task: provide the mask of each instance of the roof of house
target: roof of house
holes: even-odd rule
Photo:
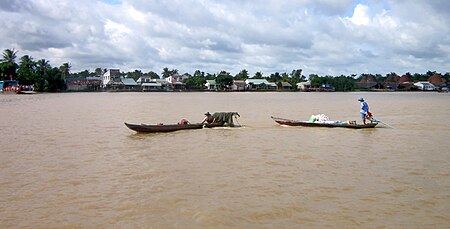
[[[245,81],[241,80],[234,80],[233,83],[234,85],[241,86],[245,86],[246,82],[245,84]]]
[[[129,86],[136,86],[138,85],[134,79],[132,78],[122,78],[121,81],[122,81],[124,85]]]
[[[256,85],[264,84],[268,85],[270,83],[265,79],[249,79],[245,80],[245,83],[250,84],[250,83]]]
[[[206,80],[206,84],[212,85],[216,85],[217,84],[215,80]]]
[[[428,81],[433,84],[437,85],[445,83],[441,76],[437,74],[435,74],[429,78]]]
[[[307,81],[305,82],[301,82],[297,83],[298,87],[300,85],[310,86],[311,85],[311,81]]]
[[[425,81],[421,81],[414,83],[414,85],[433,85],[429,82]]]
[[[142,83],[142,86],[148,86],[151,87],[149,86],[159,87],[163,85],[161,83],[151,82],[149,83]]]
[[[281,82],[281,85],[284,87],[292,87],[292,85],[288,82]]]
[[[399,82],[400,83],[410,82],[409,81],[409,77],[406,75],[404,75],[400,77]]]

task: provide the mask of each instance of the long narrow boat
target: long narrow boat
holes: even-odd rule
[[[366,124],[365,125],[361,124],[349,124],[345,122],[332,122],[322,123],[318,122],[300,121],[287,119],[283,118],[279,118],[271,116],[272,119],[276,122],[281,125],[293,126],[314,127],[327,127],[331,128],[336,127],[349,128],[358,129],[369,128],[373,128],[379,123],[375,122]]]
[[[196,124],[187,124],[183,125],[179,124],[168,124],[158,125],[138,124],[130,124],[125,122],[124,124],[130,129],[141,133],[149,133],[166,132],[170,132],[189,129],[202,129],[204,125],[200,123]]]

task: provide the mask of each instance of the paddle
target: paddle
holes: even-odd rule
[[[376,122],[381,123],[391,128],[395,129],[396,128],[388,124],[383,122],[380,120],[376,119],[372,116],[371,115],[368,119],[368,120]]]

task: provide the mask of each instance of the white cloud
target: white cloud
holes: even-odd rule
[[[368,25],[370,22],[371,21],[368,15],[368,6],[362,5],[363,4],[359,4],[355,7],[353,16],[350,18],[349,19],[351,22],[357,25]]]
[[[275,72],[287,72],[300,68],[304,69],[304,74],[314,73],[336,75],[369,72],[374,73],[403,72],[449,71],[450,23],[449,10],[450,4],[445,1],[402,1],[398,0],[368,1],[354,5],[354,1],[316,0],[299,0],[287,1],[264,0],[260,1],[240,0],[221,1],[215,0],[135,0],[111,1],[71,0],[3,0],[7,3],[0,6],[0,25],[4,31],[0,35],[0,49],[13,48],[19,50],[19,56],[27,54],[37,59],[49,59],[54,67],[70,61],[73,71],[98,68],[120,68],[124,71],[140,70],[160,72],[163,67],[175,68],[183,72],[193,73],[196,69],[212,73],[224,70],[235,74],[244,68],[252,72],[260,71],[269,74]]]

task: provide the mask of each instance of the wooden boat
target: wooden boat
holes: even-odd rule
[[[215,123],[206,123],[205,122],[204,127],[209,128],[219,127],[223,127],[224,126],[224,122],[217,122]]]
[[[272,119],[276,122],[281,125],[293,126],[314,127],[331,127],[329,128],[338,127],[347,128],[358,129],[369,128],[373,128],[379,123],[375,122],[366,124],[367,125],[361,124],[350,124],[346,122],[328,122],[324,123],[318,122],[300,121],[281,118],[279,118],[271,116]]]
[[[158,125],[138,124],[130,124],[125,122],[124,124],[130,129],[141,133],[149,133],[166,132],[170,132],[189,129],[201,129],[203,128],[203,124],[199,123],[195,124],[187,124],[183,125],[179,124],[166,124]]]
[[[18,90],[20,91],[16,91],[16,94],[34,94],[37,92],[33,91],[24,91]]]

